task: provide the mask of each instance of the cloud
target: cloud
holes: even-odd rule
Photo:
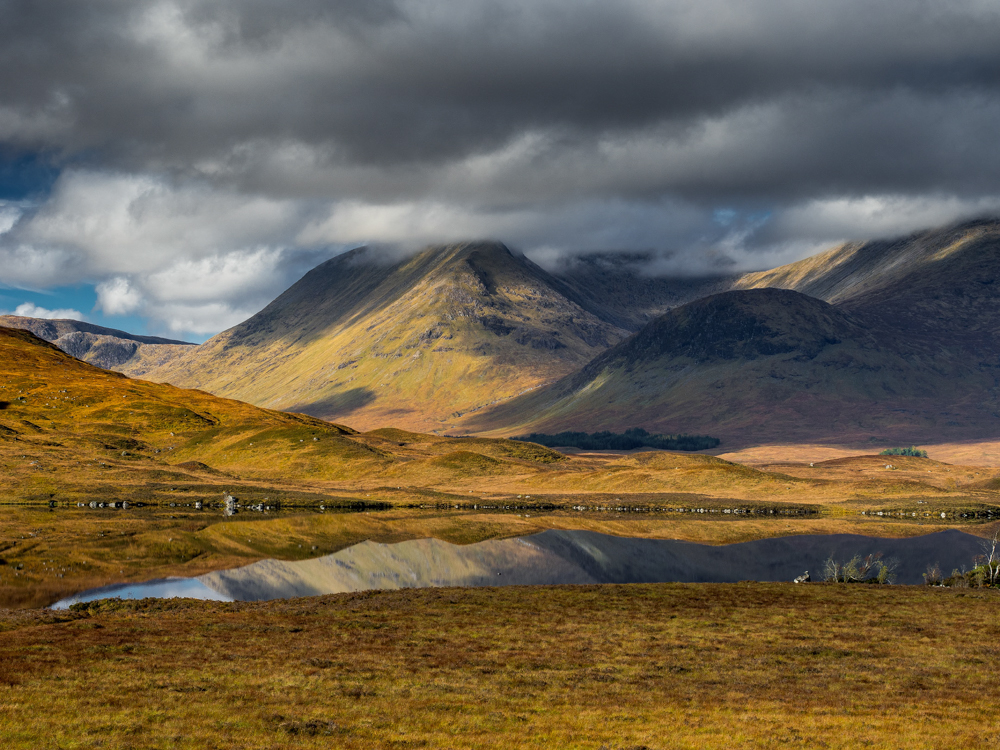
[[[126,315],[134,313],[142,307],[143,299],[139,291],[133,287],[129,279],[125,277],[118,276],[97,284],[95,290],[97,294],[97,307],[109,315]]]
[[[951,195],[919,195],[883,194],[810,200],[792,205],[776,215],[752,237],[753,246],[746,249],[785,247],[787,252],[807,241],[826,245],[845,240],[863,240],[875,237],[892,237],[904,235],[921,228],[944,225],[952,222],[986,216],[1000,218],[1000,190],[996,194],[962,198]]]
[[[635,0],[612,4],[558,0],[458,2],[442,0],[354,3],[200,0],[81,4],[65,0],[42,9],[31,3],[13,4],[0,35],[0,59],[20,72],[0,83],[2,137],[11,142],[97,154],[102,161],[135,171],[271,159],[274,152],[302,146],[324,155],[328,167],[444,166],[478,155],[498,153],[530,132],[552,136],[567,148],[667,127],[678,135],[758,106],[778,107],[765,121],[804,126],[799,137],[813,143],[839,124],[804,114],[795,99],[839,97],[840,124],[876,128],[884,116],[905,135],[921,127],[905,112],[853,113],[858,103],[903,93],[931,103],[931,118],[943,116],[957,92],[988,102],[996,94],[1000,11],[994,4],[969,0],[948,3],[847,0],[819,9],[791,0]],[[989,135],[958,126],[965,143]]]
[[[97,284],[97,308],[109,315],[137,314],[160,322],[161,327],[174,333],[188,332],[203,335],[217,332],[242,321],[263,307],[321,257],[302,252],[297,259],[288,259],[284,250],[272,248],[255,248],[198,258],[178,257],[151,273],[114,277]]]
[[[74,309],[58,309],[50,310],[36,305],[30,302],[26,302],[17,306],[12,314],[17,316],[50,319],[69,319],[81,321],[85,321],[86,317],[79,311]]]
[[[189,324],[204,332],[262,304],[310,263],[361,242],[391,242],[406,246],[488,236],[509,242],[540,258],[596,250],[656,250],[661,273],[706,273],[721,267],[756,267],[804,255],[832,241],[898,233],[999,209],[1000,7],[985,0],[804,3],[796,0],[484,0],[470,4],[453,0],[140,0],[130,3],[9,3],[0,30],[0,64],[18,73],[0,78],[0,159],[26,154],[62,173],[37,203],[0,206],[0,282],[37,287],[88,281],[99,285],[102,310],[132,310],[176,331]]]
[[[288,246],[315,211],[312,207],[291,201],[241,195],[200,181],[174,180],[161,176],[66,170],[42,205],[10,207],[6,232],[0,236],[0,260],[5,284],[35,287],[95,280],[98,309],[109,315],[138,315],[150,318],[156,328],[178,333],[211,334],[256,312],[311,266],[343,248],[330,243]]]
[[[236,194],[198,182],[177,183],[167,178],[69,170],[57,182],[48,201],[10,230],[10,236],[26,246],[69,249],[86,258],[86,267],[96,273],[113,272],[143,273],[159,270],[166,259],[208,257],[252,244],[281,242],[296,227],[301,209],[291,202]]]

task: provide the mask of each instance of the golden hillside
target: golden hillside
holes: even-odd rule
[[[628,333],[602,320],[559,292],[556,280],[534,264],[497,243],[477,243],[430,249],[400,260],[363,247],[318,266],[257,315],[147,375],[152,379],[205,390],[269,407],[307,413],[326,419],[344,419],[363,428],[387,426],[438,432],[454,429],[465,416],[568,375]]]

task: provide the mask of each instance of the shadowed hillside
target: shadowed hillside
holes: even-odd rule
[[[361,427],[391,426],[437,431],[451,429],[461,417],[568,375],[628,333],[587,311],[547,272],[498,243],[476,243],[429,249],[412,257],[397,258],[364,248],[339,256],[315,268],[258,314],[149,375],[154,379],[197,388],[267,406],[309,413],[327,419],[344,418]]]
[[[190,343],[157,337],[137,335],[80,321],[64,319],[54,320],[8,315],[0,316],[0,326],[30,331],[41,339],[51,342],[66,353],[101,368],[121,372],[132,377],[140,377],[153,368],[161,366],[195,346]]]
[[[925,344],[953,350],[960,347],[995,361],[1000,327],[1000,306],[997,292],[1000,287],[1000,221],[982,220],[945,228],[925,231],[904,238],[845,244],[810,258],[768,271],[745,275],[735,283],[736,288],[776,287],[795,290],[838,305],[841,309],[863,315],[869,320],[911,338],[920,337]]]
[[[720,437],[726,447],[765,441],[836,440],[860,443],[889,439],[923,441],[995,436],[1000,405],[993,370],[956,357],[918,337],[911,340],[859,313],[789,290],[762,289],[729,292],[702,299],[672,310],[594,360],[575,375],[486,413],[471,425],[482,430],[503,425],[516,432],[552,432],[564,429],[620,429],[639,424],[650,430],[707,434]]]

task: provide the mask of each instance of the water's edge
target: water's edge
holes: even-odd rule
[[[364,542],[326,556],[304,561],[263,560],[243,567],[210,573],[191,579],[177,578],[91,589],[56,603],[53,608],[65,608],[74,603],[102,598],[185,597],[231,601],[254,601],[366,590],[422,587],[667,582],[789,581],[808,570],[818,580],[828,557],[842,562],[857,554],[879,553],[896,561],[897,583],[920,584],[929,565],[937,564],[944,571],[970,566],[983,547],[981,538],[952,529],[904,539],[896,539],[850,535],[796,535],[717,546],[680,541],[617,537],[588,531],[549,530],[529,536],[459,546],[431,538],[391,544]]]

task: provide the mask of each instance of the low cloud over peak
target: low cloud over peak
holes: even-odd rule
[[[80,311],[68,308],[64,309],[48,309],[37,305],[31,302],[26,302],[19,305],[11,312],[0,312],[5,315],[10,314],[25,317],[47,319],[67,319],[85,321],[86,317]]]

